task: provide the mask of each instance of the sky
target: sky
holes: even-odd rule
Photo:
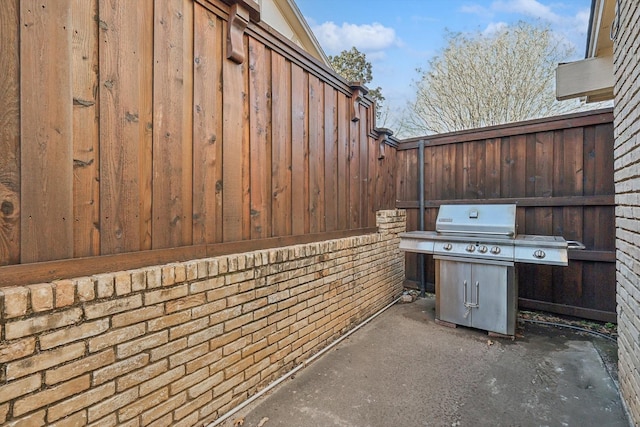
[[[297,5],[327,55],[335,55],[354,46],[366,55],[368,61],[372,63],[373,79],[367,86],[373,88],[380,86],[391,111],[401,111],[413,98],[414,88],[412,84],[420,78],[416,68],[427,69],[429,60],[434,58],[445,46],[447,32],[476,32],[489,33],[521,21],[547,23],[555,33],[574,48],[575,56],[566,60],[584,59],[591,0],[296,0]]]

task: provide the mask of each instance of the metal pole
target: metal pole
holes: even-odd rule
[[[419,231],[424,231],[425,226],[424,221],[424,211],[425,207],[424,192],[424,147],[425,143],[424,140],[420,140],[418,145],[419,151],[418,155],[419,171]],[[418,262],[420,285],[420,294],[421,298],[425,298],[425,276],[424,272],[425,260],[425,255],[422,253],[418,253]]]

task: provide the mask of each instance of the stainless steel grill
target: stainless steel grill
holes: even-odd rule
[[[400,249],[409,252],[433,254],[436,261],[436,317],[439,321],[454,325],[464,325],[506,335],[514,335],[517,309],[517,283],[515,271],[516,263],[527,263],[568,266],[567,249],[585,249],[581,243],[567,240],[559,236],[531,235],[516,235],[516,205],[510,204],[496,205],[442,205],[438,213],[435,231],[414,231],[400,234]]]

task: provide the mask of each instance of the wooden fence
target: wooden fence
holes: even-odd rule
[[[375,210],[395,207],[395,148],[388,132],[376,130],[374,106],[361,86],[351,86],[305,52],[260,22],[250,0],[148,0],[130,1],[84,0],[46,2],[7,0],[0,5],[0,172],[0,285],[29,282],[294,243],[360,233],[375,227]],[[240,21],[248,9],[251,18],[244,32]]]
[[[402,141],[398,149],[398,207],[408,209],[407,230],[418,229],[418,140],[425,140],[425,229],[433,231],[439,205],[447,203],[517,203],[517,225],[519,234],[561,235],[568,240],[582,241],[588,248],[584,251],[570,251],[568,267],[537,266],[521,264],[518,268],[520,307],[547,311],[612,322],[616,320],[615,233],[614,186],[613,175],[613,117],[611,109],[607,109],[463,132],[430,136]],[[418,275],[416,255],[408,254],[406,266],[407,278],[412,286],[416,286]],[[434,262],[429,255],[425,273],[429,284],[434,284]]]

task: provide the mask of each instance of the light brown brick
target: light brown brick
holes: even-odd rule
[[[131,278],[131,282],[132,292],[135,292],[143,290],[146,288],[146,275],[144,270],[140,269],[138,270],[133,270],[129,271]]]
[[[32,375],[32,376],[21,379],[20,380],[12,381],[4,385],[0,386],[0,403],[4,403],[31,392],[40,388],[41,384],[41,379],[40,375]]]
[[[162,316],[164,312],[164,308],[162,304],[144,307],[114,315],[111,319],[112,327],[117,328],[130,325],[152,319],[157,318]]]
[[[0,424],[4,424],[6,422],[9,410],[9,404],[7,403],[0,405]]]
[[[213,363],[221,359],[222,355],[222,349],[218,349],[216,350],[207,352],[202,356],[187,363],[186,366],[186,373],[189,374],[204,367]]]
[[[170,416],[166,418],[170,421],[173,419],[171,412],[175,409],[181,406],[186,402],[187,398],[186,392],[183,392],[166,400],[161,404],[142,413],[141,418],[142,425],[151,425],[151,422],[166,414]],[[166,425],[163,418],[163,421],[155,426],[158,427]]]
[[[223,325],[219,324],[214,326],[211,326],[201,331],[190,334],[187,338],[189,347],[193,346],[212,339],[217,336],[221,335],[223,332]]]
[[[41,371],[46,369],[83,356],[85,352],[85,347],[84,343],[76,343],[74,344],[58,348],[54,350],[42,352],[33,356],[14,362],[7,363],[6,374],[8,380],[28,375],[35,372]]]
[[[62,327],[77,323],[81,320],[82,312],[81,308],[72,308],[65,311],[45,315],[41,315],[24,320],[7,323],[5,327],[5,338],[8,340],[19,338]]]
[[[120,421],[125,421],[134,417],[140,414],[144,411],[148,409],[157,407],[168,398],[168,386],[149,395],[139,399],[123,408],[118,410],[118,417]]]
[[[199,306],[206,303],[206,296],[203,292],[199,294],[191,295],[175,300],[167,301],[165,307],[166,313],[169,314],[186,309],[193,307]]]
[[[170,288],[147,292],[145,295],[145,305],[151,305],[163,302],[180,298],[186,296],[188,293],[188,285],[184,284]]]
[[[228,367],[224,369],[225,378],[231,378],[241,373],[253,364],[254,360],[252,356],[247,357],[242,359],[233,365]]]
[[[35,349],[35,337],[28,337],[18,341],[10,342],[4,341],[0,342],[0,364],[25,357],[34,353]]]
[[[45,411],[43,410],[15,420],[12,420],[10,424],[7,425],[7,427],[39,427],[45,425]]]
[[[83,277],[75,280],[75,285],[77,289],[78,297],[79,301],[84,302],[91,301],[95,299],[95,285],[92,279],[88,277]]]
[[[236,317],[241,315],[241,309],[240,305],[235,307],[226,309],[216,312],[209,317],[211,325],[217,324]]]
[[[231,342],[223,347],[223,357],[234,353],[240,350],[251,343],[251,336],[246,336],[241,338],[240,338]]]
[[[65,400],[58,404],[51,406],[47,411],[47,422],[53,422],[68,415],[76,412],[89,406],[93,403],[104,399],[115,394],[115,384],[112,382],[102,386],[94,388],[88,391]]]
[[[89,422],[101,420],[109,414],[116,411],[121,408],[136,401],[138,397],[138,390],[137,387],[118,393],[112,397],[109,398],[90,407],[88,411]],[[99,425],[107,424],[105,421]],[[115,417],[113,417],[114,421]]]
[[[208,352],[208,344],[206,342],[195,347],[191,347],[178,353],[174,354],[169,357],[170,364],[170,368],[186,363]]]
[[[115,355],[113,349],[109,349],[104,351],[61,366],[55,367],[45,372],[45,383],[51,385],[83,374],[103,367],[115,361]]]
[[[93,382],[95,386],[111,380],[117,377],[145,366],[149,360],[149,354],[140,354],[130,358],[114,363],[97,370],[93,372]]]
[[[162,286],[171,286],[175,284],[176,283],[175,274],[175,265],[171,264],[173,265],[166,265],[162,267],[161,266],[162,280]]]
[[[204,393],[209,392],[216,386],[223,382],[224,378],[223,372],[219,372],[210,376],[205,380],[195,385],[188,389],[188,395],[190,399],[194,399]]]
[[[53,282],[55,294],[55,307],[58,308],[69,306],[74,304],[75,300],[75,290],[76,288],[72,280],[62,280]]]
[[[227,333],[215,338],[210,341],[210,348],[212,351],[218,349],[222,349],[222,347],[240,338],[241,336],[241,332],[240,328],[235,330]]]
[[[48,427],[72,427],[83,426],[87,424],[87,411],[83,410],[58,421],[52,424],[48,423]]]
[[[137,324],[113,330],[96,337],[89,339],[89,348],[90,352],[94,352],[140,336],[145,333],[145,324]]]
[[[205,316],[207,316],[220,311],[226,308],[226,300],[222,299],[220,300],[198,306],[192,308],[191,312],[194,319]]]
[[[210,278],[196,282],[190,284],[190,293],[193,294],[210,291],[218,288],[224,286],[225,281],[224,280],[224,276],[220,276],[216,277]]]
[[[160,267],[154,267],[146,270],[146,285],[147,289],[150,289],[160,287],[162,284],[162,273]]]
[[[184,263],[179,263],[175,265],[174,270],[175,279],[176,283],[181,283],[187,280],[187,275],[186,268]]]
[[[129,272],[117,272],[114,277],[115,295],[120,296],[125,295],[131,293],[132,289],[132,285],[131,276]]]
[[[108,298],[113,296],[115,290],[114,283],[114,278],[113,274],[100,274],[100,275],[91,276],[96,285],[96,294],[98,298]]]
[[[139,294],[124,298],[119,298],[112,300],[86,305],[84,310],[86,319],[93,319],[127,311],[129,311],[142,306],[142,298]]]
[[[165,359],[147,366],[142,369],[130,373],[117,379],[117,391],[120,392],[157,376],[167,371],[168,367],[168,361]]]
[[[49,283],[40,283],[42,284],[29,285],[28,287],[30,291],[31,301],[31,307],[34,312],[40,312],[50,310],[52,310],[54,306],[53,291],[52,285]]]
[[[170,394],[174,395],[192,386],[205,380],[209,377],[209,370],[206,366],[196,371],[189,374],[175,381],[170,384]]]
[[[241,354],[243,358],[247,357],[254,354],[254,353],[267,347],[267,340],[268,339],[264,338],[263,339],[259,341],[246,346],[246,347],[242,348],[242,352]]]
[[[105,331],[109,328],[109,319],[102,319],[97,321],[84,323],[80,325],[60,330],[44,335],[40,337],[40,348],[45,350],[72,342],[98,335]]]
[[[159,346],[168,342],[168,332],[166,330],[151,334],[146,334],[139,338],[116,346],[116,352],[119,359],[125,358]]]
[[[230,331],[234,329],[238,328],[252,321],[253,319],[253,313],[248,313],[229,320],[224,323],[224,331]]]
[[[187,347],[187,341],[186,337],[176,341],[171,341],[164,345],[151,350],[150,354],[151,356],[151,361],[154,362],[158,360],[169,356],[174,354]]]
[[[183,324],[191,319],[191,315],[190,311],[186,310],[186,311],[179,312],[168,315],[165,315],[156,319],[153,319],[147,322],[148,328],[150,332],[156,331],[176,325]]]
[[[186,335],[192,334],[203,329],[208,327],[210,321],[206,318],[201,318],[170,328],[170,340],[174,340]]]
[[[154,378],[140,384],[139,388],[140,396],[143,396],[161,388],[179,379],[184,376],[185,368],[182,364]]]
[[[20,416],[36,409],[44,407],[52,403],[86,390],[90,387],[90,375],[83,376],[50,388],[40,392],[18,400],[14,403],[13,410],[13,416]]]
[[[149,427],[160,427],[173,426],[173,413],[167,413],[159,418],[155,419],[150,419],[148,424],[143,424],[144,426]],[[131,422],[135,421],[139,424],[138,417],[134,420],[129,421]],[[138,424],[128,426],[130,427],[138,427]],[[146,416],[144,413],[140,419],[148,419],[146,418],[142,418]],[[154,410],[150,410],[146,412],[151,412]]]
[[[8,319],[16,317],[23,316],[27,313],[29,294],[29,289],[25,287],[11,287],[7,288],[3,288],[1,291],[4,295],[4,317]]]
[[[223,395],[225,393],[241,383],[244,379],[244,375],[241,371],[240,373],[231,378],[228,379],[214,387],[213,391],[215,396]]]
[[[184,418],[185,425],[192,426],[197,422],[198,418],[198,410],[207,403],[211,401],[213,397],[213,395],[211,391],[202,394],[195,399],[181,406],[175,410],[174,414],[175,420],[180,420]],[[172,427],[176,427],[175,423]]]

